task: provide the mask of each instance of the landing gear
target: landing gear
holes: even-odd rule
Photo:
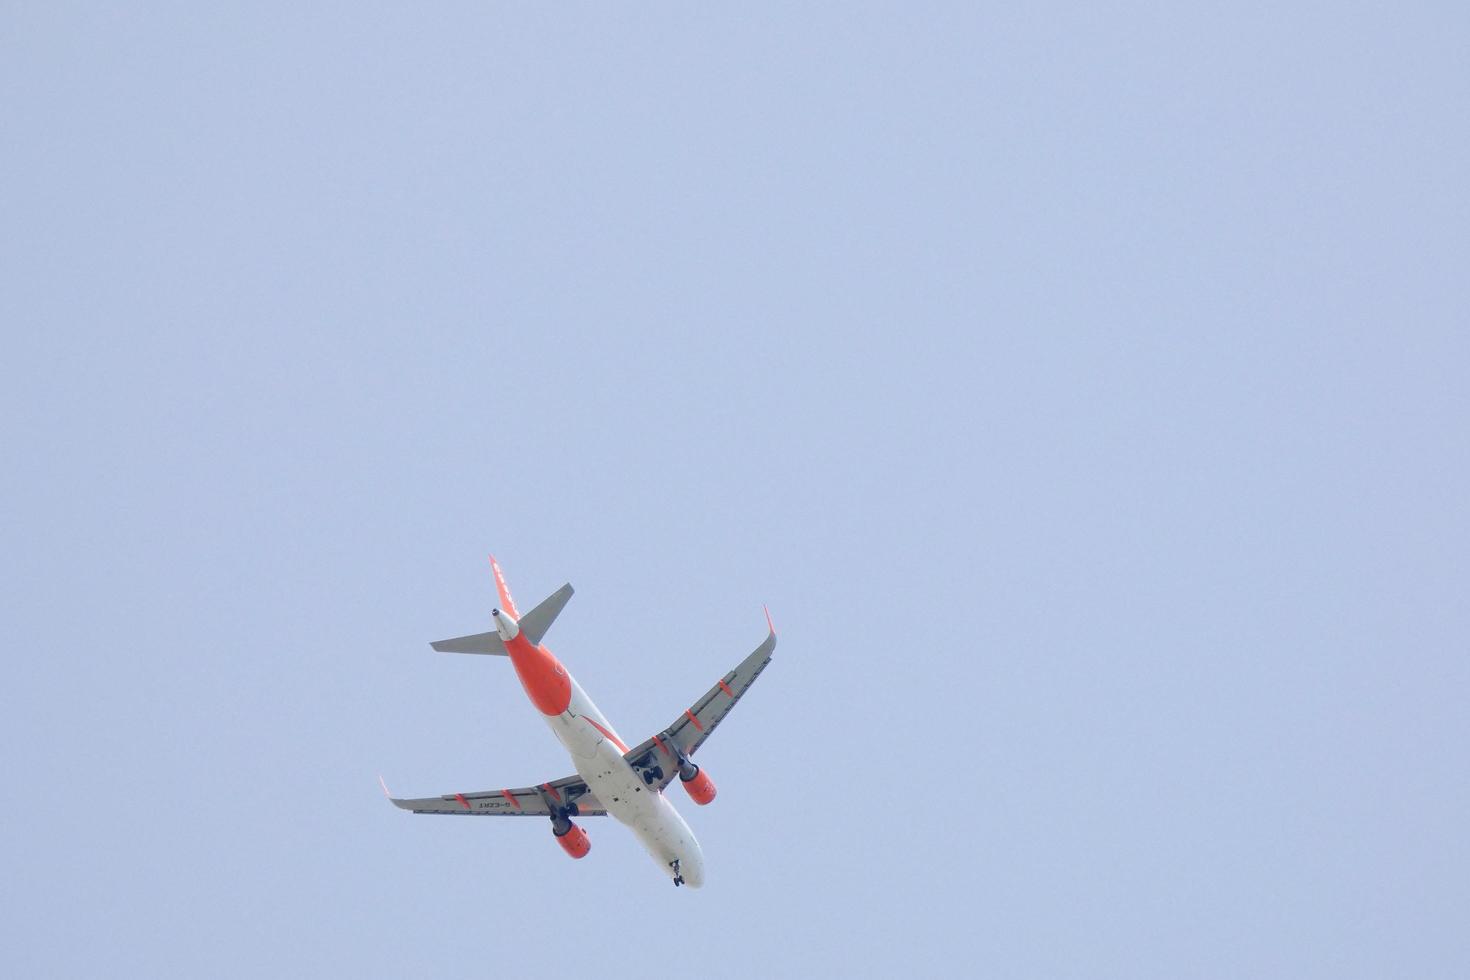
[[[676,887],[680,886],[684,884],[684,879],[680,872],[680,860],[676,859],[669,864],[674,874],[673,881]]]

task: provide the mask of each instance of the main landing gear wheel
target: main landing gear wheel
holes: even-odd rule
[[[680,886],[684,884],[684,880],[680,872],[680,860],[676,859],[669,864],[674,873],[673,881],[676,887]]]

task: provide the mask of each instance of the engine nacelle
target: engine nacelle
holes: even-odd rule
[[[567,821],[566,829],[558,832],[557,828],[553,828],[554,836],[565,852],[573,859],[579,859],[586,856],[590,850],[590,840],[585,830],[571,821]]]
[[[695,803],[702,806],[707,805],[713,801],[717,792],[716,786],[708,774],[691,762],[680,771],[680,779],[687,793]]]

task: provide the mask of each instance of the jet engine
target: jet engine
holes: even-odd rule
[[[590,850],[590,840],[585,830],[566,818],[563,826],[553,822],[553,833],[563,850],[573,859],[579,859],[586,856]]]
[[[698,805],[707,805],[713,801],[716,795],[717,789],[711,777],[694,763],[687,761],[681,767],[679,773],[680,780],[691,799]]]

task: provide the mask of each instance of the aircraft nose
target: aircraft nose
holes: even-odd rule
[[[685,887],[694,888],[700,888],[704,883],[704,873],[702,855],[696,847],[681,860],[681,874],[684,880]]]

